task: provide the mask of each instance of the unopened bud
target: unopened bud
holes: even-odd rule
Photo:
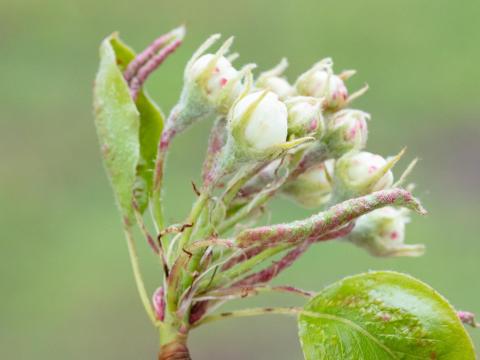
[[[256,88],[269,90],[273,92],[278,95],[281,100],[285,100],[286,98],[295,94],[295,90],[293,86],[289,83],[287,79],[281,76],[287,67],[288,63],[286,59],[282,59],[282,60],[277,66],[270,70],[260,74],[255,84]]]
[[[224,100],[231,104],[240,93],[242,89],[242,85],[238,78],[239,73],[225,57],[212,54],[205,54],[195,61],[187,73],[188,81],[196,81],[204,92],[207,98],[213,103],[217,101],[221,95],[222,91],[226,88],[229,82],[234,82],[233,86],[229,89],[228,94],[225,94],[226,99]]]
[[[157,320],[163,321],[165,316],[165,304],[164,291],[163,287],[159,287],[154,293],[152,299],[153,306],[155,311],[155,313]]]
[[[408,210],[404,209],[397,209],[393,207],[384,207],[362,216],[358,219],[352,232],[348,235],[347,239],[356,245],[368,251],[371,255],[382,257],[409,256],[422,256],[426,248],[422,244],[410,245],[405,244],[405,226],[409,221]]]
[[[357,151],[362,150],[366,146],[368,135],[367,121],[371,118],[369,114],[362,111],[347,109],[335,113],[328,123],[327,129],[327,133],[324,140],[327,145],[330,152],[333,156],[338,157],[350,151]]]
[[[288,130],[291,135],[300,136],[311,135],[319,139],[323,135],[325,126],[322,111],[322,105],[321,100],[311,97],[294,97],[285,102],[288,109]]]
[[[391,169],[401,156],[403,152],[387,161],[382,156],[366,152],[360,152],[356,153],[349,153],[343,156],[336,162],[335,173],[335,185],[339,191],[350,195],[357,196],[364,195],[376,191],[387,189],[393,184],[393,175]]]
[[[327,58],[314,65],[313,67],[298,78],[295,85],[297,91],[299,95],[310,96],[324,99],[324,108],[330,110],[337,110],[345,105],[348,99],[348,91],[341,77],[333,73],[333,63],[331,59]]]
[[[287,184],[283,190],[284,193],[301,205],[307,208],[317,208],[328,203],[331,197],[332,190],[331,175],[333,172],[334,164],[334,160],[329,160],[312,168],[300,175],[292,182]]]
[[[242,151],[254,157],[263,157],[277,147],[286,142],[288,126],[288,116],[287,109],[284,103],[279,100],[277,95],[269,91],[259,91],[247,95],[237,102],[232,109],[229,118],[229,125],[231,134],[237,145]]]

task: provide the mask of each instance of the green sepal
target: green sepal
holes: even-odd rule
[[[299,335],[305,359],[309,360],[330,359],[356,360],[379,359],[402,359],[475,360],[475,355],[472,342],[452,306],[432,288],[411,276],[395,272],[381,271],[366,273],[346,278],[326,288],[311,300],[305,307],[303,312],[299,317]]]

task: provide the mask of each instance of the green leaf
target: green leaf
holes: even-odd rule
[[[96,78],[94,90],[95,120],[100,143],[105,163],[116,197],[117,202],[124,218],[127,223],[131,223],[133,216],[132,202],[134,197],[142,213],[147,206],[153,185],[153,174],[158,143],[163,125],[163,115],[157,106],[141,91],[135,104],[131,97],[128,86],[123,76],[123,72],[135,55],[133,51],[120,41],[115,33],[104,40],[100,49],[100,66]]]
[[[155,164],[159,142],[164,122],[164,116],[160,109],[143,89],[139,93],[135,104],[140,114],[140,127],[139,131],[140,151],[140,158],[137,167],[137,176],[134,191],[135,197],[141,211],[142,212],[147,208],[148,202],[153,190],[153,184]],[[116,54],[117,62],[120,69],[124,72],[128,64],[132,61],[135,56],[134,51],[121,41],[118,37],[114,36],[110,41]]]
[[[95,80],[94,93],[95,122],[106,169],[113,187],[117,202],[126,223],[131,223],[133,213],[132,204],[132,193],[136,178],[136,169],[140,157],[139,130],[140,124],[138,111],[130,95],[129,88],[117,63],[116,57],[110,37],[104,40],[100,48],[100,66]]]
[[[368,360],[399,359],[474,360],[475,356],[472,342],[451,305],[431,287],[409,276],[393,272],[371,272],[344,279],[326,288],[308,303],[299,318],[299,334],[305,358],[309,360],[328,359],[343,359]]]

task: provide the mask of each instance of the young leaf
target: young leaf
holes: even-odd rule
[[[164,116],[160,109],[148,95],[145,90],[139,90],[135,104],[139,112],[140,120],[139,138],[140,144],[140,158],[137,167],[137,176],[134,188],[135,198],[141,212],[145,210],[148,204],[148,201],[153,189],[153,178],[158,145],[164,122]],[[134,51],[125,44],[117,37],[113,36],[111,39],[111,44],[115,52],[118,66],[123,73],[130,62],[134,59],[135,55]]]
[[[140,157],[139,130],[140,124],[138,111],[131,97],[128,86],[117,63],[116,55],[111,44],[111,36],[103,41],[100,50],[100,66],[95,80],[94,93],[95,122],[105,164],[116,198],[119,207],[126,222],[131,222],[133,217],[132,200],[132,193],[136,178],[136,168]]]
[[[163,126],[163,115],[159,109],[147,95],[141,90],[135,103],[132,99],[128,85],[124,79],[123,73],[130,61],[135,57],[135,53],[114,34],[103,41],[100,51],[101,55],[101,61],[95,84],[94,98],[97,130],[104,157],[107,170],[120,208],[125,219],[132,220],[132,201],[134,196],[139,208],[143,212],[147,206],[149,197],[153,187],[153,174],[158,143]]]
[[[394,272],[371,272],[344,279],[326,288],[308,303],[299,318],[299,334],[305,358],[309,360],[328,359],[403,359],[474,360],[475,356],[472,342],[451,305],[431,287],[409,276]]]

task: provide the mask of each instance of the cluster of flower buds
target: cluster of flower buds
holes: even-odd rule
[[[287,161],[289,174],[276,189],[306,208],[318,208],[330,206],[340,201],[391,188],[394,181],[391,169],[403,153],[385,160],[382,156],[363,151],[367,145],[369,113],[347,107],[352,100],[364,93],[367,86],[350,96],[345,83],[356,71],[345,71],[337,75],[333,71],[333,61],[329,58],[322,60],[300,76],[292,86],[284,75],[288,62],[284,59],[272,69],[264,72],[254,81],[250,72],[254,65],[246,67],[247,71],[240,75],[223,55],[231,44],[228,40],[217,54],[195,55],[187,66],[186,84],[203,82],[203,101],[209,106],[214,105],[217,115],[223,114],[226,122],[226,140],[222,150],[217,156],[215,178],[220,178],[235,171],[241,175],[236,178],[248,177],[248,182],[239,195],[251,196],[268,188],[279,179],[277,171],[280,161]],[[400,212],[389,211],[390,217],[398,217],[397,226],[406,224]],[[248,164],[259,165],[254,168],[257,173],[250,174],[241,167]],[[209,40],[202,48],[211,44]]]
[[[365,92],[366,87],[349,96],[345,81],[356,73],[350,69],[337,75],[333,71],[333,62],[330,58],[324,59],[299,76],[293,86],[283,74],[289,64],[285,58],[272,69],[261,73],[255,81],[250,71],[256,66],[251,63],[238,72],[226,56],[231,43],[231,38],[214,54],[203,54],[219,36],[215,34],[205,42],[188,63],[185,72],[185,84],[181,102],[184,114],[212,114],[225,120],[224,147],[214,156],[210,156],[210,163],[215,156],[213,176],[209,176],[213,184],[226,175],[238,171],[245,165],[259,165],[258,174],[249,180],[248,189],[244,189],[243,194],[251,194],[255,183],[260,187],[276,180],[275,167],[266,165],[280,159],[286,159],[291,162],[290,173],[280,191],[306,207],[321,207],[355,196],[360,196],[391,187],[393,183],[391,169],[401,155],[385,161],[381,156],[362,151],[367,144],[369,114],[360,110],[345,108],[351,101]]]

